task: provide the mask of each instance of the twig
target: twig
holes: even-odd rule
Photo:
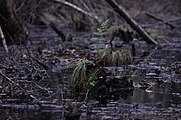
[[[85,0],[80,0],[80,1],[86,9],[86,10],[90,11],[90,8],[86,5]]]
[[[27,83],[31,83],[35,85],[37,87],[42,90],[44,90],[48,93],[52,92],[48,90],[48,89],[41,86],[36,83],[36,82],[24,80],[18,80],[18,82]]]
[[[162,22],[165,23],[165,24],[170,26],[171,28],[172,29],[176,27],[170,23],[169,22],[162,19],[150,13],[146,12],[146,15],[154,19]]]
[[[151,38],[145,30],[138,24],[137,23],[134,19],[130,17],[130,16],[126,11],[123,6],[117,4],[115,0],[105,0],[114,10],[115,11],[122,17],[123,17],[130,26],[141,35],[148,44],[158,44],[155,40]]]
[[[88,97],[89,91],[90,90],[87,90],[86,95],[84,101],[85,102],[86,102]]]
[[[1,39],[6,52],[8,55],[9,51],[6,43],[6,40],[4,36],[3,32],[1,28],[1,25],[0,27],[0,39]]]
[[[176,17],[171,19],[165,20],[168,22],[172,22],[176,21],[181,20],[181,17]]]
[[[0,67],[5,68],[7,69],[8,67],[0,63]]]
[[[30,94],[25,90],[22,88],[17,84],[15,84],[19,86],[17,87],[23,91],[24,92],[28,94],[26,95],[30,95],[28,96],[34,99],[34,100],[39,101],[36,97]],[[3,75],[2,70],[0,70],[0,75],[1,75],[7,80],[12,83],[16,83],[13,81],[8,77],[4,74]]]
[[[2,70],[0,70],[0,75],[1,75],[5,78],[7,78],[5,79],[12,83],[14,83],[14,81],[13,81],[2,72]]]
[[[160,22],[158,23],[154,24],[156,23],[152,24],[140,25],[145,28],[146,27],[151,27],[155,25],[159,25],[166,24],[164,22]],[[177,17],[175,18],[170,19],[164,21],[166,22],[173,22],[181,20],[181,17]]]
[[[77,6],[69,2],[62,0],[53,0],[53,1],[61,3],[66,5],[84,14],[87,16],[91,17],[92,18],[98,22],[100,21],[99,17],[93,14],[88,12]]]
[[[49,67],[34,57],[30,55],[28,56],[31,58],[39,64],[46,70],[50,69],[49,68]]]

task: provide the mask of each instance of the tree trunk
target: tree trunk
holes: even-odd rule
[[[20,43],[25,40],[26,36],[27,36],[26,33],[23,29],[22,24],[15,14],[13,10],[13,5],[12,7],[13,1],[11,0],[0,0],[0,25],[2,29],[4,35],[7,43],[10,44]]]
[[[145,30],[138,24],[137,23],[134,19],[131,18],[124,8],[125,7],[121,7],[123,6],[117,4],[115,0],[105,0],[114,10],[115,11],[122,17],[123,17],[128,24],[143,37],[145,41],[149,44],[157,44],[157,42],[149,36]]]

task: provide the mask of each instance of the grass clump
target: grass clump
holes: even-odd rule
[[[72,75],[71,82],[71,86],[74,87],[81,85],[86,78],[87,65],[89,62],[87,59],[83,58],[82,59],[78,59],[76,62],[75,68]]]
[[[127,65],[131,63],[132,61],[132,56],[130,51],[126,49],[120,48],[116,48],[112,45],[112,41],[114,38],[114,34],[110,42],[110,47],[106,48],[106,46],[103,48],[98,50],[95,56],[95,60],[94,63],[85,58],[79,59],[76,61],[75,68],[72,75],[71,82],[71,87],[77,90],[83,90],[87,89],[89,90],[95,87],[97,83],[98,83],[101,79],[104,83],[106,80],[102,80],[104,78],[106,79],[106,74],[104,71],[104,67],[107,66],[115,66],[115,67],[123,65]],[[98,36],[99,38],[104,36],[108,31],[109,33],[108,29],[110,28],[109,23],[109,19],[107,19],[107,20],[101,23],[100,24],[96,30],[96,31],[94,34]],[[125,29],[127,29],[126,27]]]
[[[90,89],[92,89],[96,84],[97,76],[100,70],[99,68],[95,68],[95,67],[92,62],[85,58],[81,58],[83,59],[78,59],[76,62],[75,68],[72,75],[71,80],[71,87],[79,90]]]
[[[100,62],[103,63],[103,66],[116,66],[127,65],[132,63],[132,56],[130,51],[125,49],[115,49],[107,48],[107,49],[100,51],[97,53],[97,60],[95,60]]]

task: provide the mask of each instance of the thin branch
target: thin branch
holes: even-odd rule
[[[7,76],[1,71],[3,70],[0,70],[0,75],[2,76],[7,80],[12,83],[14,83],[14,81],[13,81]]]
[[[146,15],[154,19],[162,22],[171,27],[171,29],[175,28],[175,26],[170,23],[169,22],[162,19],[150,13],[146,12]]]
[[[88,89],[85,96],[84,102],[86,102],[88,97],[89,91]]]
[[[82,13],[86,15],[87,16],[91,17],[92,18],[98,22],[100,21],[100,18],[97,16],[84,10],[81,8],[69,2],[62,0],[53,0],[53,1],[64,4]]]
[[[151,26],[166,24],[163,22],[158,22],[160,23],[149,24],[143,25],[145,24],[141,25],[141,26],[145,28],[146,27],[153,27]],[[181,17],[177,17],[173,18],[170,19],[164,21],[166,22],[176,22],[181,20]],[[177,28],[176,25],[175,28]]]
[[[30,95],[28,96],[34,99],[34,100],[39,101],[36,97],[28,93],[25,89],[21,88],[18,84],[15,84],[19,86],[17,87],[23,91],[24,92],[28,94],[26,95]],[[12,83],[16,83],[13,81],[7,76],[1,71],[3,70],[0,70],[0,75],[2,76],[7,80]],[[39,86],[37,87],[41,88],[41,86]],[[46,90],[45,88],[44,90]],[[43,88],[42,87],[42,89],[43,89]]]
[[[0,27],[0,39],[1,39],[6,52],[8,55],[9,51],[6,43],[6,40],[4,36],[3,32],[1,28],[1,25]]]
[[[35,82],[31,81],[23,80],[18,80],[18,82],[26,83],[30,83],[33,84],[38,88],[45,91],[50,94],[52,92],[48,90],[48,89],[41,86]]]
[[[51,69],[49,67],[34,57],[30,55],[28,56],[33,59],[33,60],[39,64],[46,70]]]

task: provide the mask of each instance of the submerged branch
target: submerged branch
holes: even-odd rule
[[[37,110],[45,110],[43,109],[48,110],[60,110],[64,107],[63,106],[51,104],[44,104],[38,103],[40,104],[33,104],[35,105],[29,104],[0,104],[1,109],[2,107],[7,108],[14,108],[19,109],[17,108],[22,109]]]

